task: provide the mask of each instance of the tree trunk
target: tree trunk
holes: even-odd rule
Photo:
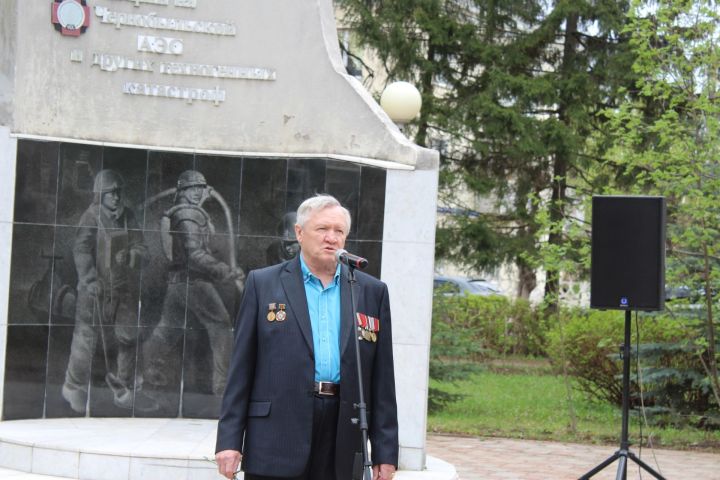
[[[705,292],[706,310],[707,308],[706,319],[706,328],[708,345],[707,350],[709,375],[715,395],[720,397],[720,383],[718,375],[718,371],[716,355],[716,339],[713,312],[713,295],[710,277],[710,261],[707,243],[703,245],[704,260]]]
[[[434,76],[431,71],[425,70],[421,75],[420,91],[422,100],[422,106],[420,114],[419,125],[418,130],[415,136],[415,144],[428,148],[428,134],[429,120],[433,107],[434,89],[432,81]],[[428,46],[427,57],[430,62],[434,60],[435,51],[431,37],[428,41]]]
[[[551,182],[552,191],[550,209],[551,230],[547,242],[552,245],[559,245],[562,241],[562,222],[565,215],[565,204],[567,185],[567,174],[571,155],[566,146],[561,144],[553,156],[553,174]],[[578,14],[571,12],[566,21],[566,29],[565,33],[562,64],[560,68],[560,78],[564,79],[572,75],[577,47]],[[545,287],[545,297],[546,307],[549,312],[558,312],[558,301],[560,277],[561,271],[548,269]],[[558,119],[564,125],[569,122],[566,113],[569,105],[572,100],[560,94],[558,109]],[[568,129],[572,129],[572,126],[568,125]]]
[[[517,297],[528,300],[530,295],[537,285],[537,280],[535,270],[530,267],[521,257],[516,260],[518,267]]]

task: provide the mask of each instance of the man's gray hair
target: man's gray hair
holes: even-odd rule
[[[348,234],[351,226],[351,213],[334,197],[327,194],[318,194],[305,200],[304,200],[298,208],[297,213],[297,224],[302,228],[309,217],[315,212],[332,207],[340,207],[342,210],[346,218]]]

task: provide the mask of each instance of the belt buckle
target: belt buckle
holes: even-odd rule
[[[318,394],[320,395],[329,396],[333,396],[334,394],[332,391],[332,382],[319,381],[318,384]],[[329,385],[328,391],[324,390],[325,385]]]

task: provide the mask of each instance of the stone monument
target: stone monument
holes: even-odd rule
[[[246,271],[266,265],[284,242],[293,254],[283,225],[304,197],[321,192],[331,193],[352,211],[353,225],[346,248],[371,260],[370,272],[388,283],[392,302],[402,470],[421,470],[425,464],[425,440],[438,154],[411,143],[342,64],[331,0],[239,2],[228,0],[10,0],[0,4],[0,241],[0,321],[0,384],[3,420],[94,417],[214,418],[229,347],[221,340],[231,331]],[[180,239],[172,224],[180,216],[195,222],[206,241],[199,247],[207,263],[193,266],[176,248]],[[185,288],[202,276],[204,288]]]

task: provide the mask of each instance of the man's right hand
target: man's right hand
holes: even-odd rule
[[[242,456],[240,452],[236,450],[224,450],[216,453],[216,461],[219,473],[227,478],[227,479],[232,480],[238,469]]]

